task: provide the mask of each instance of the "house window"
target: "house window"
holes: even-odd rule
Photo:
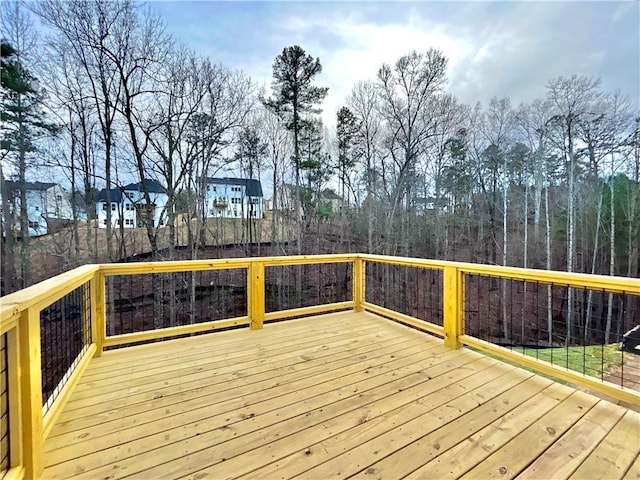
[[[125,219],[125,225],[129,226],[133,226],[133,219]]]
[[[37,230],[41,227],[39,227],[39,222],[34,222],[30,221],[29,224],[29,228]]]
[[[56,200],[57,202],[61,202],[62,200],[62,195],[56,195]]]
[[[116,203],[111,203],[111,211],[116,211]]]
[[[251,204],[254,204],[255,205],[259,203],[259,199],[257,198],[252,198],[251,200]]]
[[[209,191],[211,190],[211,187],[208,185],[207,184],[206,190]]]
[[[242,202],[243,201],[239,198],[232,198],[231,201],[232,204],[241,204]]]
[[[39,206],[36,206],[34,207],[35,211],[39,211],[40,210]]]
[[[212,191],[215,192],[217,191],[216,186],[212,186]]]
[[[133,205],[130,203],[125,203],[125,210],[130,211],[134,210]]]
[[[233,192],[242,192],[241,187],[232,187],[231,190]]]

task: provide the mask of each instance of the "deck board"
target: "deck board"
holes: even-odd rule
[[[235,330],[106,352],[92,361],[45,443],[45,478],[325,478],[354,476],[364,478],[436,478],[593,477],[611,471],[613,478],[634,477],[640,445],[633,437],[640,429],[640,414],[466,349],[456,351],[445,349],[441,340],[368,313],[342,312],[266,325],[261,331]]]

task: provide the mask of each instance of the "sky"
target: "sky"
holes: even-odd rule
[[[292,1],[208,1],[152,1],[149,5],[166,22],[168,31],[178,40],[214,62],[241,69],[270,91],[273,59],[287,46],[299,45],[309,54],[320,59],[323,69],[315,84],[329,87],[329,93],[322,106],[325,125],[335,125],[336,111],[343,105],[353,86],[358,80],[373,80],[382,63],[394,64],[401,56],[415,50],[422,53],[432,47],[441,50],[448,59],[447,90],[468,104],[486,103],[493,97],[509,96],[513,105],[544,97],[548,80],[560,76],[583,75],[601,78],[603,91],[612,92],[618,89],[630,96],[637,106],[640,100],[640,1],[505,1],[499,2],[469,1],[372,2],[368,1],[316,2]]]

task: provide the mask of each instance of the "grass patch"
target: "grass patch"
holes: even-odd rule
[[[619,343],[605,345],[549,348],[540,349],[524,348],[513,348],[513,350],[531,357],[540,359],[561,367],[591,376],[595,377],[600,379],[614,367],[620,365],[622,358],[622,354]]]

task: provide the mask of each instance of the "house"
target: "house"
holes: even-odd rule
[[[323,190],[318,194],[309,188],[304,186],[300,186],[300,197],[298,198],[296,186],[286,183],[277,187],[275,194],[276,195],[278,211],[297,221],[306,219],[306,213],[310,213],[325,205],[330,205],[330,214],[337,214],[342,211],[346,203],[335,191],[329,188]]]
[[[165,225],[167,216],[165,211],[168,198],[165,188],[158,181],[147,179],[142,182],[128,184],[123,188],[104,189],[99,192],[96,198],[96,208],[99,228],[107,228],[107,210],[111,209],[111,223],[114,228],[121,225],[125,228],[135,228],[147,226],[147,220],[156,227]],[[145,189],[149,196],[150,203],[148,205],[145,196]]]
[[[205,209],[207,217],[226,218],[263,218],[264,211],[262,186],[260,180],[239,178],[223,178],[207,177],[205,197]]]
[[[56,183],[40,182],[28,182],[6,181],[9,203],[13,218],[14,230],[19,231],[20,206],[21,190],[23,185],[26,192],[28,227],[29,236],[40,236],[51,232],[55,224],[65,223],[74,219],[72,206],[67,193],[62,186]]]
[[[344,201],[342,197],[336,194],[334,190],[327,188],[320,193],[319,202],[321,204],[329,204],[331,207],[331,212],[334,214],[341,212],[344,206]]]
[[[449,204],[446,198],[442,197],[439,199],[435,197],[416,197],[414,201],[416,215],[424,215],[428,212],[434,212],[437,205],[440,212],[448,212],[449,208]]]

